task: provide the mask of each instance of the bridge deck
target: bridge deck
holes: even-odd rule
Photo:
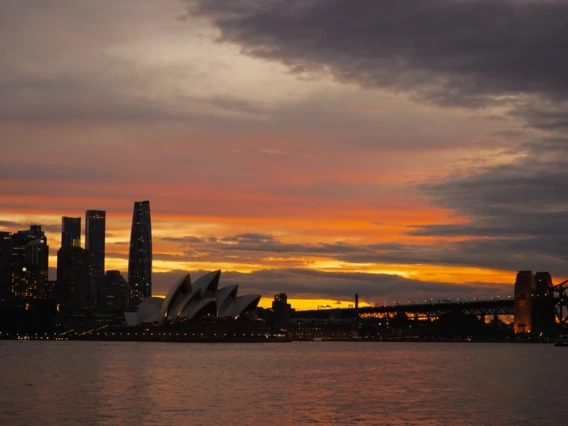
[[[373,315],[393,316],[400,313],[403,313],[409,316],[424,317],[436,317],[453,312],[458,312],[469,315],[514,315],[514,299],[498,299],[500,300],[483,301],[436,303],[411,304],[370,307],[363,307],[358,309],[352,308],[297,311],[292,314],[293,318],[300,319],[319,318],[317,319],[332,318],[340,319],[343,318],[354,318],[358,315],[362,316]]]

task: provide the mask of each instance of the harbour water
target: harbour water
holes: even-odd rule
[[[568,349],[541,344],[406,343],[365,343],[319,342],[256,344],[183,344],[177,343],[0,341],[0,425],[142,425],[294,425],[299,424],[432,425],[568,425]]]

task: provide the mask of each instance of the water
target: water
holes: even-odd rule
[[[374,343],[311,342],[282,344],[182,344],[168,343],[36,342],[0,341],[0,425],[115,425],[119,424],[178,425],[286,425],[309,424],[423,425],[568,425],[568,348],[557,348],[550,345],[510,344]]]

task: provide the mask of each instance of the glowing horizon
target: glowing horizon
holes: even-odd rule
[[[567,275],[568,263],[562,253],[566,207],[561,195],[567,181],[561,127],[564,87],[547,86],[550,71],[563,70],[562,66],[530,67],[537,75],[528,79],[520,67],[502,67],[523,62],[527,56],[512,43],[498,55],[514,57],[502,64],[470,42],[442,58],[438,41],[460,39],[464,34],[441,26],[439,37],[422,39],[421,50],[407,33],[369,32],[365,44],[357,26],[327,27],[328,20],[304,22],[311,32],[295,24],[332,11],[321,1],[271,17],[284,25],[263,25],[264,11],[253,2],[244,2],[230,11],[200,2],[137,0],[99,1],[96,9],[78,2],[51,7],[47,13],[17,5],[5,6],[6,25],[0,31],[6,41],[18,33],[17,50],[11,42],[0,48],[7,59],[0,68],[6,98],[0,109],[0,230],[13,232],[37,223],[44,226],[49,240],[51,278],[60,241],[61,216],[82,217],[88,208],[107,211],[106,268],[126,272],[133,201],[151,200],[155,289],[162,293],[175,273],[222,269],[245,289],[268,294],[284,291],[294,300],[348,300],[356,291],[369,304],[387,299],[434,297],[447,293],[470,295],[508,291],[518,269],[549,270],[555,278]],[[435,4],[452,17],[452,4]],[[545,52],[550,43],[534,36]],[[331,35],[345,33],[340,43]],[[484,40],[481,46],[502,46]],[[355,18],[367,23],[364,13]]]

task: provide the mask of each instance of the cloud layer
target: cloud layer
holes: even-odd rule
[[[0,89],[0,229],[14,231],[39,222],[48,230],[53,266],[61,216],[83,216],[86,209],[107,209],[107,266],[125,270],[132,201],[151,199],[157,283],[172,270],[227,269],[227,280],[241,280],[255,288],[314,296],[347,297],[357,290],[368,298],[424,296],[453,291],[475,294],[486,291],[485,284],[512,283],[517,269],[549,270],[556,278],[568,275],[566,191],[568,176],[562,160],[567,156],[568,90],[566,62],[568,5],[566,1],[498,0],[493,1],[273,0],[268,1],[176,0],[99,0],[96,6],[80,2],[34,0],[0,4]]]

